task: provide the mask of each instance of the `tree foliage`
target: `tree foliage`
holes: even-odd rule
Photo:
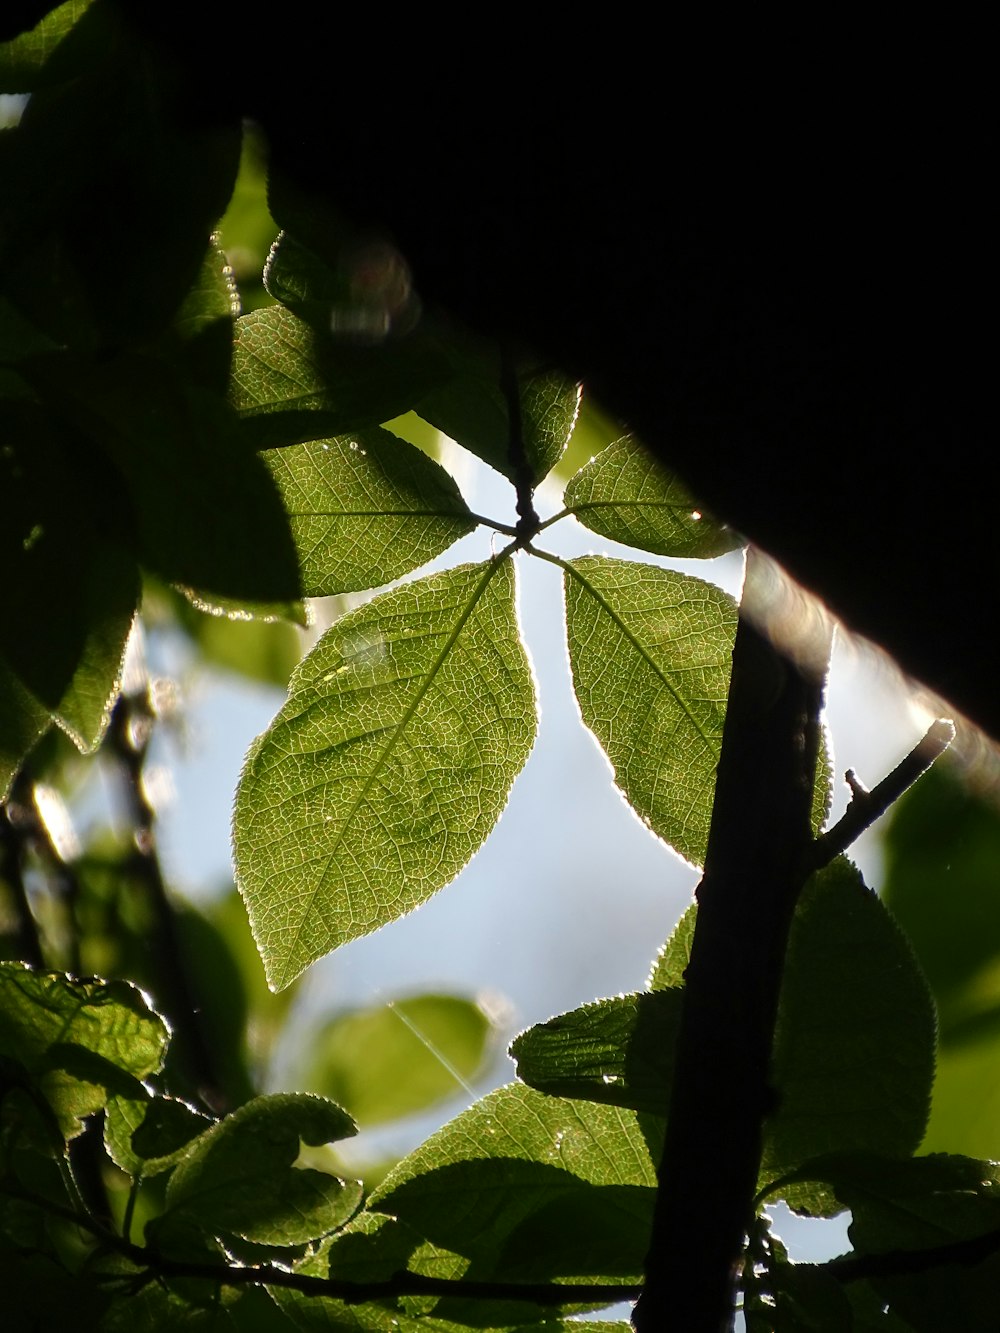
[[[0,857],[6,957],[0,971],[0,1262],[16,1327],[566,1331],[572,1315],[636,1297],[667,1258],[655,1250],[665,1191],[661,1166],[696,986],[700,904],[653,959],[646,991],[597,1001],[525,1031],[511,1046],[519,1077],[473,1104],[380,1178],[346,1180],[331,1143],[443,1098],[442,1060],[470,1076],[490,1043],[489,1018],[461,997],[429,995],[399,1001],[404,1027],[377,1010],[337,1015],[315,1032],[291,1092],[259,1094],[251,1050],[280,1042],[289,989],[314,960],[417,907],[453,879],[493,830],[535,739],[538,708],[516,606],[518,564],[538,558],[562,569],[573,690],[627,803],[658,837],[710,876],[730,831],[718,813],[739,688],[768,694],[772,659],[741,667],[737,606],[711,583],[642,558],[709,558],[739,543],[627,435],[569,475],[561,514],[542,524],[532,492],[559,465],[576,425],[581,391],[519,347],[486,345],[415,302],[402,258],[332,225],[317,242],[308,202],[273,180],[269,204],[281,226],[248,313],[215,229],[236,185],[240,142],[224,129],[192,130],[171,68],[102,0],[61,5],[0,52],[0,90],[32,96],[0,141],[4,185],[0,306],[0,536],[7,597],[0,623]],[[777,995],[760,1075],[773,1100],[746,1110],[758,1133],[751,1188],[739,1214],[738,1295],[725,1271],[720,1294],[756,1329],[991,1328],[1000,1218],[997,1167],[970,1155],[921,1155],[934,1082],[935,1004],[907,938],[841,852],[946,742],[938,732],[913,768],[817,838],[828,807],[828,761],[812,752],[787,919],[759,964]],[[366,595],[333,622],[291,674],[285,705],[250,749],[236,795],[232,838],[238,884],[271,990],[267,998],[230,899],[204,916],[176,903],[163,883],[143,765],[161,709],[127,642],[159,606],[213,650],[210,628],[231,617],[273,637],[305,618],[304,597]],[[890,894],[936,985],[946,1042],[995,1026],[995,994],[934,953],[934,931],[913,900],[915,829],[900,819]],[[472,512],[450,472],[390,426],[409,411],[462,444],[512,482],[512,512],[496,520]],[[77,853],[60,845],[53,803],[86,772],[66,741],[116,776],[129,835],[103,834]],[[853,1256],[794,1266],[768,1225],[774,1200],[817,1218],[852,1210]],[[571,520],[636,549],[637,559],[560,558],[544,546],[550,524]],[[497,534],[491,559],[422,575],[421,567],[477,526]],[[408,1021],[434,1036],[421,1050],[399,1045]],[[420,1075],[405,1094],[392,1076],[403,1060]],[[637,1327],[670,1315],[638,1306]]]

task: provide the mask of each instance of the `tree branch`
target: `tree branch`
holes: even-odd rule
[[[689,1333],[715,1333],[732,1327],[735,1290],[747,1231],[753,1216],[764,1119],[773,1106],[769,1064],[785,947],[795,904],[806,877],[806,855],[812,839],[810,817],[820,731],[819,720],[829,644],[796,662],[781,653],[759,626],[766,618],[766,576],[751,550],[734,650],[732,676],[704,874],[696,894],[699,905],[676,1051],[672,1097],[643,1293],[632,1315],[638,1333],[677,1328]]]

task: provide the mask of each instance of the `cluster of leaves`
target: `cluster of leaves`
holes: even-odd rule
[[[725,713],[737,607],[711,583],[648,563],[590,556],[565,561],[542,547],[548,524],[573,517],[597,534],[659,556],[708,558],[737,544],[627,437],[611,444],[569,479],[561,513],[542,524],[531,497],[562,457],[577,420],[579,389],[524,353],[478,341],[420,306],[402,259],[272,179],[269,207],[281,226],[263,276],[271,302],[242,315],[226,256],[209,236],[233,193],[241,144],[233,127],[191,128],[171,65],[132,32],[115,5],[66,3],[1,53],[0,90],[32,94],[20,123],[0,137],[4,189],[0,313],[0,537],[10,599],[0,622],[0,789],[15,792],[54,724],[86,752],[110,745],[124,764],[138,751],[136,702],[120,695],[125,646],[139,608],[140,570],[202,607],[241,617],[304,619],[304,597],[365,593],[408,578],[336,620],[291,676],[286,705],[251,749],[235,800],[234,845],[239,884],[271,989],[287,989],[314,959],[414,908],[450,881],[493,829],[536,736],[535,693],[516,610],[516,561],[541,558],[562,568],[572,683],[583,719],[606,752],[623,795],[652,831],[694,865],[704,861]],[[256,1094],[245,1078],[207,1107],[204,1084],[179,1088],[170,1071],[168,1027],[136,986],[6,963],[0,971],[0,1262],[13,1305],[44,1326],[143,1327],[567,1330],[571,1314],[635,1294],[643,1278],[694,919],[692,908],[654,963],[647,991],[591,1004],[523,1033],[512,1046],[519,1078],[472,1105],[366,1190],[308,1151],[353,1134],[353,1116],[377,1118],[351,1079],[376,1016],[331,1026],[316,1044],[323,1093]],[[772,1062],[781,1100],[766,1123],[743,1291],[751,1328],[987,1328],[1000,1214],[997,1168],[969,1157],[919,1157],[933,1082],[935,1019],[929,992],[905,940],[851,864],[839,858],[808,882],[793,923]],[[459,442],[511,481],[517,512],[511,523],[474,514],[447,470],[384,425],[408,410]],[[853,1257],[795,1267],[768,1229],[764,1207],[776,1198],[813,1217],[852,1209]],[[422,577],[413,573],[478,526],[507,538],[491,559]],[[84,1178],[92,1162],[128,1180],[125,1205],[103,1210]],[[19,851],[8,837],[3,872],[18,912]],[[139,965],[111,956],[98,969],[142,982]],[[93,216],[93,197],[125,200],[117,214]],[[107,860],[105,883],[129,874],[120,855]],[[477,1065],[486,1031],[478,1025],[467,1067]],[[137,879],[159,894],[148,864]]]

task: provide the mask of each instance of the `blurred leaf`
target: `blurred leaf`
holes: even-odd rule
[[[295,1167],[301,1141],[316,1145],[352,1135],[357,1131],[349,1116],[331,1102],[304,1094],[279,1094],[250,1101],[196,1138],[169,1179],[166,1215],[170,1225],[193,1224],[211,1234],[223,1233],[270,1245],[296,1245],[323,1235],[346,1222],[360,1203],[361,1187],[312,1169]]]
[[[415,408],[420,416],[455,441],[472,452],[514,483],[517,479],[515,461],[511,458],[511,430],[507,400],[503,391],[500,349],[494,344],[474,337],[467,330],[440,329],[441,348],[451,365],[452,375],[448,382],[422,398]],[[521,432],[524,452],[534,483],[541,481],[561,457],[573,433],[580,405],[580,386],[549,369],[517,365],[517,380],[520,392]]]
[[[1000,809],[952,777],[945,765],[935,765],[894,808],[885,836],[885,873],[884,900],[908,936],[938,1003],[941,1047],[988,1035],[1000,1037]]]
[[[238,789],[234,823],[234,850],[239,882],[271,986],[280,990],[329,949],[373,930],[419,905],[458,873],[495,825],[535,736],[534,688],[516,625],[513,568],[508,560],[463,566],[387,593],[337,621],[293,674],[288,701],[271,726],[251,747]]]
[[[894,808],[884,837],[885,867],[884,900],[907,934],[933,992],[938,1012],[940,1052],[925,1149],[963,1151],[981,1157],[1000,1157],[1000,896],[997,891],[1000,860],[1000,814],[989,796],[979,796],[951,774],[946,765],[938,764],[917,783]]]
[[[295,613],[294,604],[287,605],[288,619],[257,618],[247,611],[226,614],[209,606],[202,597],[187,590],[186,595],[191,601],[185,610],[175,606],[178,620],[196,645],[205,663],[255,681],[284,688],[302,656],[301,640],[293,623],[287,623]],[[305,607],[300,603],[302,619],[305,620]]]
[[[0,963],[0,1054],[22,1066],[51,1107],[67,1139],[82,1131],[82,1119],[104,1106],[110,1094],[134,1095],[135,1082],[160,1069],[169,1034],[162,1020],[149,1009],[141,992],[124,981],[78,981],[53,973],[35,973],[18,963]]]
[[[231,402],[242,421],[244,436],[256,448],[278,447],[355,432],[381,424],[409,410],[426,391],[448,373],[434,344],[419,332],[384,345],[361,346],[335,339],[331,333],[303,321],[283,306],[274,306],[244,315],[236,324]]]
[[[296,1080],[296,1085],[336,1101],[364,1128],[422,1110],[456,1094],[481,1071],[492,1032],[490,1020],[479,1004],[458,996],[427,994],[407,997],[379,1006],[342,1013],[327,1021],[307,1042],[308,1058]]]
[[[564,504],[587,528],[618,542],[669,557],[711,558],[741,545],[739,535],[703,516],[684,486],[632,437],[626,436],[609,445],[569,481],[564,494]]]
[[[383,586],[429,560],[476,526],[450,474],[416,448],[386,430],[373,428],[356,434],[272,451],[265,456],[285,505],[300,558],[305,594],[322,596]]]
[[[583,557],[565,563],[568,644],[574,687],[584,722],[610,757],[617,784],[642,821],[690,862],[701,864],[706,846],[728,689],[736,615],[733,600],[715,586],[673,571],[602,557]]]

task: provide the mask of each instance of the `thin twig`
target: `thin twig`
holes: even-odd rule
[[[850,770],[846,775],[846,780],[852,791],[852,798],[844,814],[836,824],[815,840],[808,854],[810,870],[820,869],[844,851],[869,827],[888,810],[917,779],[942,755],[955,738],[955,727],[949,720],[937,719],[914,749],[871,791],[867,791]]]
[[[15,782],[10,798],[0,807],[0,876],[7,884],[14,902],[16,929],[13,943],[18,958],[32,967],[43,969],[46,965],[39,928],[31,909],[23,874],[30,831],[31,807],[25,804],[22,798],[22,784],[20,776]]]
[[[145,888],[156,922],[154,936],[159,959],[158,984],[160,1002],[176,1034],[183,1036],[198,1097],[217,1115],[226,1110],[226,1098],[220,1086],[213,1056],[201,1018],[201,1009],[193,987],[178,932],[176,916],[168,894],[157,849],[154,809],[146,794],[142,775],[155,718],[146,695],[122,695],[114,708],[106,742],[122,770],[134,846],[131,869]]]

